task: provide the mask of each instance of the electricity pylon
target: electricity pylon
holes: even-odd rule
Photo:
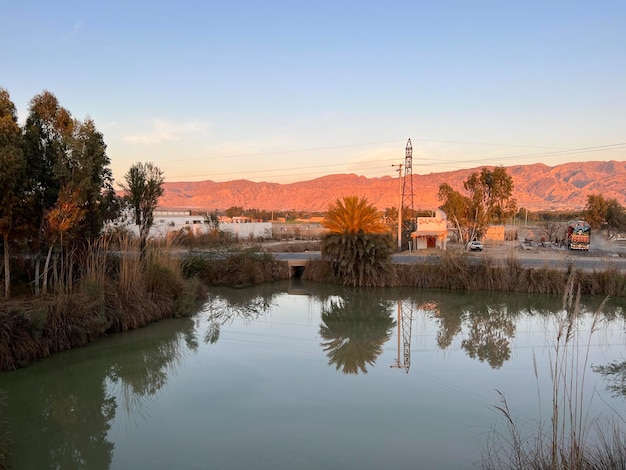
[[[401,182],[401,187],[400,202],[398,210],[398,248],[402,250],[402,241],[403,235],[410,235],[416,228],[416,222],[414,216],[414,197],[412,171],[412,146],[411,141],[409,138],[407,144],[405,151],[405,160],[403,164],[391,166],[398,166],[398,171]],[[401,172],[404,167],[404,174]]]
[[[413,304],[411,300],[404,299],[406,300],[398,300],[398,318],[397,322],[398,326],[398,343],[397,358],[395,362],[396,363],[390,367],[397,368],[403,368],[408,374],[411,360],[411,334],[413,314]]]
[[[408,209],[408,214],[407,222],[410,224],[414,216],[414,194],[413,189],[412,166],[412,146],[411,141],[409,138],[407,144],[405,151],[404,174],[402,189],[402,207]]]

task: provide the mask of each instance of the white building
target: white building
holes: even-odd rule
[[[447,217],[445,213],[439,209],[437,209],[434,217],[418,217],[416,230],[411,235],[415,249],[419,249],[436,248],[444,250],[446,249],[448,229],[447,226]]]
[[[207,233],[212,229],[211,225],[205,221],[205,217],[201,215],[192,215],[190,210],[157,210],[153,212],[154,222],[149,234],[149,238],[166,238],[168,233],[178,231],[186,228],[192,231],[196,235]],[[272,222],[249,222],[245,223],[237,222],[229,222],[225,223],[219,222],[219,230],[230,233],[239,238],[272,238]],[[139,227],[134,223],[131,214],[127,214],[111,225],[125,228],[139,237]]]

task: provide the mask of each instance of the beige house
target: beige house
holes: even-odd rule
[[[505,239],[505,225],[490,225],[486,230],[483,239],[484,243],[495,244],[503,244]]]
[[[435,248],[445,250],[446,248],[448,232],[447,223],[447,215],[442,211],[437,209],[434,217],[417,217],[417,229],[411,235],[415,250],[420,249]]]

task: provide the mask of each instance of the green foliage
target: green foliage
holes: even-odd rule
[[[150,262],[145,269],[145,284],[147,292],[153,296],[171,299],[177,299],[183,291],[183,281],[176,272],[169,267],[157,262]]]
[[[484,167],[480,173],[473,172],[463,184],[466,196],[453,189],[449,184],[443,183],[439,189],[439,199],[442,203],[441,208],[456,226],[463,242],[482,236],[488,226],[493,223],[503,223],[507,218],[512,216],[516,213],[517,205],[516,200],[512,197],[513,189],[513,182],[511,178],[503,167],[497,167],[492,171]]]
[[[224,211],[224,214],[228,217],[233,218],[231,217],[236,217],[243,216],[244,214],[244,208],[240,206],[231,206]]]
[[[193,277],[186,280],[184,284],[182,292],[178,299],[175,310],[175,317],[179,318],[184,317],[188,317],[194,314],[198,311],[199,303],[199,299],[203,299],[206,297],[206,293],[200,281],[197,277]]]
[[[8,92],[0,87],[0,189],[0,233],[3,243],[3,264],[5,283],[5,298],[10,295],[10,264],[9,237],[14,225],[15,213],[19,207],[20,197],[20,185],[24,163],[21,131],[18,124],[15,105],[10,99]]]
[[[112,220],[119,215],[119,203],[113,187],[113,179],[110,167],[110,160],[106,153],[106,146],[102,134],[97,129],[93,120],[89,119],[82,123],[77,123],[71,144],[72,154],[80,171],[74,171],[72,175],[72,182],[78,194],[85,213],[81,221],[81,231],[88,240],[93,240],[101,233],[104,222]]]
[[[322,236],[321,250],[322,260],[329,264],[333,275],[341,281],[344,285],[358,287],[389,286],[395,283],[394,271],[391,265],[390,258],[395,248],[392,239],[375,208],[368,203],[367,199],[353,196],[335,200],[335,204],[331,205],[322,225],[330,231]]]
[[[626,212],[623,206],[618,203],[616,199],[606,199],[600,194],[593,194],[588,196],[586,205],[584,211],[584,219],[588,222],[592,229],[598,229],[606,227],[610,237],[621,232],[626,231]]]
[[[354,233],[331,233],[323,235],[322,240],[321,255],[323,260],[329,264],[334,275],[343,285],[357,287],[374,287],[393,286],[396,281],[395,272],[391,264],[391,255],[395,248],[392,237],[388,234],[366,233],[362,231]]]
[[[205,254],[188,254],[183,261],[183,272],[186,277],[196,276],[205,283],[209,285],[225,285],[241,287],[246,286],[258,285],[264,282],[270,282],[277,279],[283,279],[288,277],[288,268],[285,263],[277,262],[271,254],[258,252],[255,248],[246,250],[213,256]]]
[[[606,222],[606,216],[608,208],[608,204],[605,198],[599,194],[594,195],[589,195],[587,199],[587,203],[584,210],[584,219],[590,225],[592,229],[600,229]]]
[[[59,251],[62,258],[68,258],[67,253],[83,246],[100,235],[104,222],[117,216],[119,209],[119,201],[113,189],[113,181],[103,137],[90,118],[83,122],[73,119],[70,113],[60,105],[56,97],[47,90],[30,100],[29,112],[20,136],[20,145],[23,152],[23,170],[15,179],[15,198],[19,203],[13,205],[11,225],[13,236],[12,245],[31,250],[34,263],[37,267],[42,253]],[[39,289],[39,277],[34,282],[36,294]],[[0,152],[8,147],[0,142]],[[42,278],[48,274],[46,265]],[[0,208],[0,220],[4,216]],[[10,189],[9,185],[1,184]]]
[[[126,194],[126,198],[133,212],[135,222],[139,227],[142,250],[144,248],[147,237],[154,221],[153,213],[157,206],[159,197],[163,194],[163,189],[162,185],[164,180],[161,170],[151,162],[145,163],[138,162],[131,167],[124,177],[126,182],[123,188]]]

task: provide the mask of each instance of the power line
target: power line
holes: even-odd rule
[[[425,167],[431,167],[434,162],[439,166],[452,166],[460,164],[487,162],[496,162],[520,159],[567,155],[612,150],[621,150],[622,147],[626,147],[626,143],[616,143],[589,147],[571,148],[546,152],[499,156],[476,159],[452,160],[419,157],[421,162],[416,166]],[[396,161],[397,157],[356,162],[316,165],[286,168],[246,171],[247,175],[251,173],[264,174],[263,178],[271,178],[303,176],[314,174],[320,175],[320,171],[291,173],[291,171],[346,167],[346,171],[353,165],[355,171],[388,169],[388,162]],[[167,178],[198,178],[209,177],[218,178],[233,175],[242,175],[241,169],[235,172],[213,173],[209,175],[178,175]],[[357,146],[372,145],[373,144],[358,144],[334,147],[337,148],[344,148]],[[304,149],[283,152],[285,153],[304,152],[312,149]],[[381,164],[376,166],[366,167],[361,166],[368,163]],[[321,147],[317,149],[327,149],[332,147]]]

